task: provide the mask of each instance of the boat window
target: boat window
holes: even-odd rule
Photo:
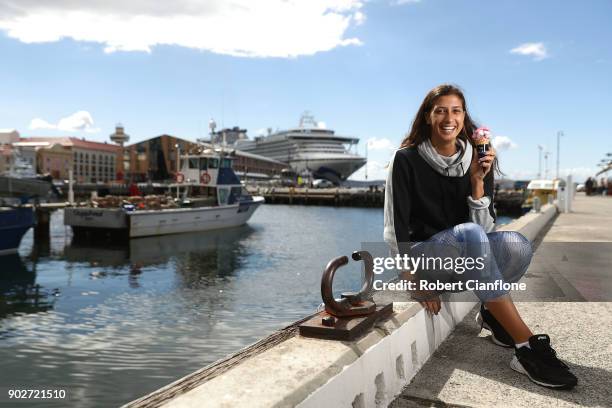
[[[207,158],[200,158],[200,170],[207,170],[208,166],[208,162]]]
[[[229,189],[225,188],[218,188],[218,199],[219,205],[227,205],[229,197]]]
[[[239,201],[240,201],[242,188],[240,187],[232,187],[231,189],[230,198],[229,196],[228,204],[233,204]]]
[[[189,169],[198,169],[199,167],[199,159],[197,158],[189,158]]]
[[[231,159],[224,158],[221,162],[221,168],[231,168]]]
[[[179,168],[182,169],[184,169],[185,165],[185,159],[180,159],[180,164]]]
[[[210,158],[208,161],[208,167],[212,169],[217,169],[219,166],[219,159],[215,158]]]

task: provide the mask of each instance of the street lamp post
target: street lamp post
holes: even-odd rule
[[[177,143],[175,146],[177,154],[176,168],[176,172],[175,181],[177,184],[177,200],[180,199],[180,189],[178,181],[178,175],[180,172],[180,145]]]
[[[539,154],[538,167],[538,179],[541,179],[542,175],[542,156],[543,148],[545,148],[541,145],[538,145]]]
[[[557,134],[557,148],[556,167],[556,177],[558,180],[559,176],[559,172],[560,154],[560,138],[565,135],[563,131],[558,131]]]
[[[368,178],[367,169],[368,165],[367,160],[368,162],[368,145],[369,141],[366,141],[365,146],[365,157],[366,161],[365,170],[365,180],[369,179]]]

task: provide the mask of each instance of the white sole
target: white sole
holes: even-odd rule
[[[510,362],[510,366],[513,370],[525,375],[533,382],[541,386],[549,388],[562,388],[568,386],[564,384],[558,385],[560,384],[551,384],[536,380],[529,374],[518,360],[515,354]]]

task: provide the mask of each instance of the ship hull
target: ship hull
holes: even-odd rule
[[[25,234],[35,223],[34,213],[32,208],[2,208],[0,211],[0,255],[3,255],[17,252],[22,239]]]
[[[127,212],[121,209],[68,208],[65,210],[64,221],[65,225],[71,226],[76,236],[100,236],[133,238],[174,234],[221,229],[242,225],[248,221],[255,211],[265,200],[261,197],[253,197],[253,200],[242,202],[238,204],[216,207],[182,208],[173,209],[137,211]]]
[[[305,171],[312,173],[315,178],[325,178],[337,184],[345,180],[351,175],[363,166],[366,162],[365,158],[355,157],[337,157],[333,158],[297,159],[289,162],[290,166],[299,174]]]

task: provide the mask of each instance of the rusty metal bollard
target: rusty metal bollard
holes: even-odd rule
[[[365,277],[359,292],[343,292],[340,299],[335,299],[332,291],[335,274],[338,269],[348,263],[348,258],[344,256],[337,257],[330,261],[324,270],[321,281],[321,295],[326,309],[318,313],[310,319],[299,325],[299,331],[302,336],[339,340],[352,340],[362,335],[378,321],[391,315],[393,311],[393,303],[377,306],[372,297],[373,282],[374,282],[373,259],[369,251],[354,251],[351,258],[356,261],[364,261]]]

